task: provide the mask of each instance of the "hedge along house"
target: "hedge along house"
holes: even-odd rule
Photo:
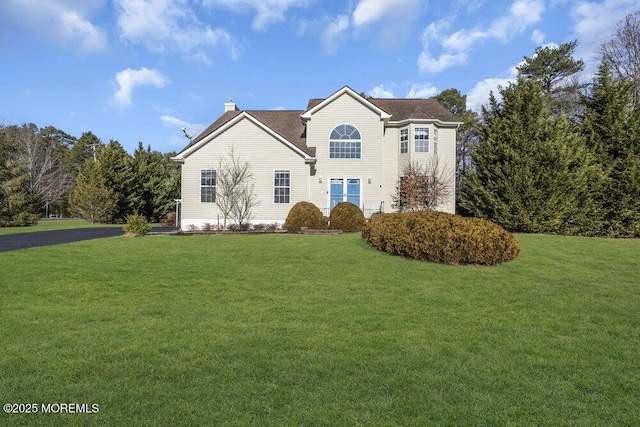
[[[461,121],[436,101],[431,99],[367,99],[346,86],[325,99],[311,99],[306,110],[240,111],[233,102],[225,103],[225,113],[189,143],[173,160],[181,164],[182,174],[181,225],[182,230],[221,223],[222,215],[216,203],[217,170],[233,151],[234,157],[250,164],[259,204],[253,209],[252,224],[283,223],[291,207],[299,201],[311,201],[327,215],[338,202],[347,201],[359,206],[368,217],[375,212],[392,212],[392,198],[406,165],[412,162],[428,162],[437,157],[441,168],[447,168],[455,178],[456,131]],[[455,183],[452,178],[450,196],[437,209],[455,213]]]

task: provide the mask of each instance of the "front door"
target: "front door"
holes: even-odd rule
[[[330,207],[331,211],[339,202],[347,201],[352,203],[359,207],[360,207],[360,178],[332,178],[330,181]]]

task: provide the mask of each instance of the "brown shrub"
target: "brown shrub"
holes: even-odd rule
[[[437,211],[421,211],[417,212],[382,214],[374,216],[363,228],[362,239],[375,248],[389,253],[412,258],[452,264],[468,264],[491,265],[515,259],[520,254],[520,247],[513,235],[501,227],[487,220],[476,218],[467,218]]]
[[[285,221],[284,228],[289,231],[294,232],[299,232],[303,226],[311,229],[322,229],[326,228],[326,223],[323,219],[322,213],[318,207],[311,203],[302,201],[295,204],[291,209]]]
[[[331,211],[329,219],[330,229],[341,230],[345,232],[360,232],[366,222],[363,212],[354,204],[349,202],[339,202]]]

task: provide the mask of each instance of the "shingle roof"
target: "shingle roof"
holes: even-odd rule
[[[324,99],[310,99],[306,110],[248,110],[244,111],[262,123],[310,156],[315,156],[315,147],[307,147],[305,127],[301,119],[301,115],[324,101]],[[411,119],[422,120],[438,120],[443,122],[456,123],[461,121],[442,105],[433,99],[422,99],[418,98],[398,99],[369,98],[368,101],[385,112],[391,115],[391,122],[403,121]],[[185,151],[244,112],[240,110],[226,112],[215,121],[188,144],[182,151]]]
[[[391,122],[411,119],[426,120],[438,120],[444,122],[460,122],[460,119],[453,114],[438,102],[434,99],[412,98],[367,98],[368,101],[385,112],[391,115]],[[309,99],[307,110],[311,109],[325,100],[318,98]]]
[[[433,99],[410,98],[402,99],[395,98],[391,99],[373,98],[367,100],[392,116],[390,121],[399,121],[411,119],[417,119],[438,120],[444,122],[461,122],[458,118],[438,102]]]
[[[246,112],[251,115],[267,126],[272,130],[311,156],[315,156],[315,147],[308,147],[306,143],[306,129],[300,117],[305,112],[300,110],[255,110]]]
[[[301,120],[300,115],[305,111],[297,110],[249,110],[244,111],[259,121],[310,156],[315,156],[315,147],[307,147],[306,140],[305,128]],[[227,111],[191,141],[182,151],[184,151],[191,147],[235,118],[244,112],[239,110]]]

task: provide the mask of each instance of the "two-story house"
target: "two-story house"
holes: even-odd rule
[[[283,223],[291,207],[298,201],[311,201],[327,215],[338,202],[347,201],[359,206],[367,216],[376,211],[392,211],[392,198],[406,165],[438,157],[440,166],[454,171],[456,160],[456,131],[461,121],[433,99],[366,99],[347,86],[324,99],[310,99],[306,110],[243,111],[232,102],[226,103],[224,113],[172,159],[182,164],[181,228],[185,230],[194,227],[202,228],[206,224],[218,224],[221,213],[216,203],[217,170],[221,161],[228,158],[232,150],[235,158],[250,164],[259,203],[253,210],[252,223]],[[455,213],[455,183],[451,182],[452,190],[448,199],[437,208],[443,211]]]

